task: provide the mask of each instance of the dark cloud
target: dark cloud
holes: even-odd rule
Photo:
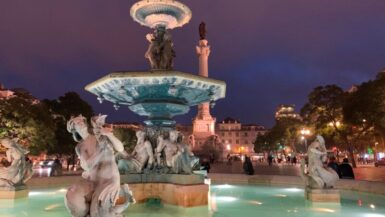
[[[225,0],[183,0],[193,10],[193,18],[189,24],[182,28],[173,31],[174,42],[177,52],[176,69],[193,73],[197,73],[197,60],[194,49],[198,39],[197,27],[203,19],[208,25],[208,38],[212,48],[210,59],[210,76],[227,81],[228,87],[227,98],[218,102],[212,113],[220,120],[229,115],[238,118],[245,122],[256,122],[271,126],[275,107],[282,103],[295,103],[300,108],[305,101],[307,95],[314,86],[335,83],[345,88],[372,78],[376,73],[384,67],[385,51],[385,15],[383,11],[385,4],[383,0],[360,1],[342,0],[320,0],[314,1],[302,0],[280,1],[250,0],[235,1]],[[112,71],[147,69],[147,63],[143,56],[147,46],[144,36],[149,30],[133,22],[129,14],[129,8],[135,2],[131,0],[68,0],[64,1],[46,0],[25,1],[21,0],[0,1],[0,81],[9,87],[24,87],[40,98],[55,98],[67,91],[74,90],[80,93],[93,105],[96,111],[110,114],[112,120],[137,121],[142,119],[125,109],[115,112],[109,104],[99,105],[94,97],[83,90],[84,86]],[[194,115],[195,108],[191,113],[177,120],[188,123]]]

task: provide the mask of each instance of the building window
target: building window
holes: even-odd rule
[[[223,132],[222,131],[221,136],[225,136],[225,133]]]
[[[248,141],[246,140],[243,142],[246,144],[248,144]]]
[[[229,143],[232,143],[232,140],[230,138]]]
[[[239,144],[239,140],[236,140],[236,144]]]
[[[248,133],[246,132],[245,131],[244,136],[248,136]]]
[[[237,138],[239,135],[239,133],[237,131],[236,134]]]
[[[229,134],[227,135],[232,136],[232,133],[230,132],[227,133]]]
[[[222,143],[225,143],[225,141],[226,140],[222,139]]]

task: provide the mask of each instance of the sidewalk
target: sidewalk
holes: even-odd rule
[[[274,164],[270,166],[266,163],[259,163],[253,162],[254,167],[254,171],[256,175],[274,175],[295,176],[299,176],[300,168],[299,164],[294,165],[284,164]],[[354,172],[355,174],[356,180],[377,181],[385,182],[385,167],[375,167],[372,165],[359,165],[358,168],[354,168]],[[211,167],[210,173],[217,173],[240,174],[244,174],[243,169],[242,163],[240,161],[236,161],[229,165],[223,162],[212,164]]]

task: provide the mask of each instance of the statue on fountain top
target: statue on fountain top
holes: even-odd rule
[[[308,148],[307,152],[308,158],[308,163],[307,172],[305,172],[305,163],[303,159],[301,162],[301,175],[305,181],[307,187],[320,189],[333,188],[336,182],[339,178],[338,174],[331,168],[324,165],[327,160],[327,151],[325,146],[325,142],[323,136],[317,135],[316,139],[311,144]]]
[[[206,28],[206,24],[203,22],[201,22],[199,26],[199,30],[200,40],[205,40],[206,38],[207,31]]]
[[[75,141],[79,142],[76,147],[76,152],[80,160],[81,167],[84,169],[83,178],[80,182],[73,185],[68,189],[65,199],[65,203],[72,216],[81,217],[118,217],[130,204],[135,202],[127,185],[120,185],[120,175],[115,160],[114,151],[120,152],[124,151],[123,145],[113,134],[111,129],[103,127],[106,116],[100,116],[93,117],[91,121],[94,128],[89,130],[86,118],[80,115],[72,118],[67,122],[67,130],[72,134]],[[116,202],[120,195],[126,200],[123,204],[116,205]]]
[[[156,26],[154,33],[146,35],[146,39],[150,42],[148,49],[145,54],[145,57],[150,61],[151,70],[173,70],[173,58],[176,57],[175,52],[173,48],[172,37],[170,33],[166,29],[164,26]]]
[[[31,162],[25,160],[25,155],[30,152],[26,150],[19,144],[14,139],[5,138],[0,140],[0,144],[8,150],[6,151],[7,161],[11,163],[9,166],[4,168],[0,168],[0,188],[5,188],[9,190],[14,190],[16,187],[24,185],[26,181],[27,181],[32,177],[33,173],[32,166]]]

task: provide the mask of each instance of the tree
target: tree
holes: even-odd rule
[[[367,139],[371,144],[367,144],[365,148],[372,148],[376,149],[376,144],[381,144],[382,147],[385,147],[384,141],[385,131],[385,70],[377,75],[376,79],[371,81],[365,82],[358,86],[356,91],[352,92],[349,96],[348,100],[344,108],[344,120],[348,123],[354,126],[360,126],[364,125],[368,128],[371,128],[371,135],[372,139]]]
[[[333,141],[337,144],[340,143],[349,153],[353,166],[356,167],[354,156],[354,150],[359,148],[359,142],[363,136],[367,135],[369,128],[365,125],[352,125],[347,122],[344,122],[344,107],[349,96],[349,92],[344,92],[341,88],[335,85],[328,85],[326,86],[320,86],[315,88],[308,96],[308,101],[301,110],[301,114],[307,124],[312,125],[317,133],[326,137],[329,141]]]
[[[300,127],[301,129],[302,124],[300,120],[295,118],[282,118],[277,120],[275,124],[270,131],[263,135],[258,135],[254,143],[254,152],[265,152],[276,151],[281,148],[285,145],[291,147],[296,152],[296,143],[298,139],[298,134]]]
[[[54,132],[55,130],[55,125],[53,120],[47,111],[48,109],[45,104],[41,103],[33,97],[26,91],[21,89],[17,89],[14,94],[15,96],[8,99],[1,100],[0,107],[0,137],[5,137],[18,138],[20,143],[26,146],[30,150],[31,154],[38,154],[43,151],[47,150],[49,146],[56,143]]]
[[[68,92],[61,96],[57,98],[59,99],[51,100],[45,99],[43,102],[49,109],[54,121],[55,125],[55,137],[57,142],[49,147],[48,152],[49,154],[70,155],[74,155],[74,150],[76,143],[73,139],[71,134],[67,130],[66,124],[69,119],[73,116],[77,116],[81,114],[89,120],[93,115],[93,110],[91,106],[85,101],[75,92]]]
[[[125,150],[129,153],[131,153],[135,147],[137,140],[135,130],[128,128],[115,128],[113,131],[114,135],[123,143]]]

